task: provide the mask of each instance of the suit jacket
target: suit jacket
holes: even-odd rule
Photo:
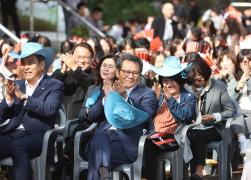
[[[148,120],[145,122],[133,128],[127,129],[117,129],[116,131],[122,143],[126,153],[127,157],[132,161],[134,161],[137,157],[138,147],[138,143],[140,138],[143,134],[143,130],[145,129],[149,131],[152,130],[149,128],[153,127],[153,124],[152,119],[154,115],[156,110],[157,104],[156,94],[151,89],[144,86],[137,85],[131,92],[128,98],[128,102],[129,102],[135,107],[139,109],[148,113]],[[100,95],[97,100],[95,104],[90,108],[88,110],[88,119],[89,119],[96,122],[101,122],[96,130],[97,131],[105,131],[112,127],[106,120],[104,112],[104,108],[102,102],[103,96],[104,98],[104,93],[101,91]],[[98,87],[93,86],[87,94],[91,94],[90,91],[96,91]]]
[[[222,82],[218,80],[211,79],[211,85],[208,92],[207,91],[206,100],[205,114],[221,113],[221,118],[223,121],[230,117],[233,117],[236,113],[236,111],[233,103],[230,98],[226,88],[226,85]]]
[[[63,74],[59,70],[55,71],[52,76],[53,77],[63,82],[64,84],[65,91],[64,92],[64,107],[65,105],[67,119],[73,119],[77,117],[85,97],[85,94],[88,88],[92,83],[93,79],[90,73],[85,72],[80,69],[82,68],[78,68],[74,71],[70,71]]]
[[[7,133],[13,131],[14,131],[21,123],[24,127],[30,134],[39,132],[43,134],[49,129],[51,129],[54,127],[55,121],[58,111],[62,104],[63,96],[63,89],[64,91],[63,84],[59,81],[54,79],[47,76],[44,76],[35,90],[31,96],[27,100],[25,106],[23,101],[21,101],[14,96],[14,104],[10,107],[8,106],[5,99],[0,103],[0,124],[8,119],[10,119],[8,124],[0,133],[1,134]],[[20,87],[21,91],[25,93],[26,91],[25,80],[21,80],[16,82]]]
[[[170,97],[167,101],[167,103],[171,113],[176,120],[180,123],[184,124],[191,124],[193,119],[194,120],[195,120],[196,112],[196,96],[185,89],[183,88],[181,91],[180,97],[180,101],[179,103],[172,97]]]
[[[162,41],[163,39],[165,28],[165,23],[166,23],[164,18],[163,16],[158,18],[157,18],[153,21],[152,26],[151,28],[154,29],[154,37],[159,37]],[[174,21],[172,21],[172,25],[171,23],[173,30],[173,35],[172,39],[177,38],[182,38],[181,32],[179,31],[177,27],[177,23]]]
[[[104,93],[102,89],[101,90],[101,85],[93,85],[89,86],[89,87],[85,97],[84,102],[83,102],[78,116],[81,121],[85,121],[88,120],[92,122],[100,122],[104,120],[105,120],[104,108],[103,107],[102,100],[104,96]],[[86,105],[87,99],[92,97],[93,95],[94,94],[98,92],[100,92],[100,93],[96,101],[92,106],[88,108],[88,115],[87,113],[87,109]]]

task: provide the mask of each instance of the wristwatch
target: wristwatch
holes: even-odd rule
[[[28,95],[26,94],[22,96],[22,100],[24,103],[23,104],[25,105],[27,101],[28,97]]]

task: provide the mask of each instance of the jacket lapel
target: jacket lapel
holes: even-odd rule
[[[214,96],[215,90],[216,89],[212,88],[214,85],[214,81],[212,80],[211,79],[211,83],[209,91],[207,92],[206,99],[206,113],[208,113],[210,109],[211,104]]]
[[[44,77],[40,82],[38,86],[36,88],[33,94],[32,93],[32,97],[38,97],[45,89],[47,85],[47,78],[49,77],[45,76]]]

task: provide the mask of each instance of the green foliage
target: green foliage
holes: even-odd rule
[[[37,31],[56,31],[56,24],[54,24],[50,22],[40,19],[34,18],[34,30]],[[30,30],[30,20],[29,18],[31,17],[22,15],[19,14],[19,18],[20,24],[22,30]]]
[[[131,18],[135,18],[144,19],[149,15],[156,15],[160,12],[154,8],[153,3],[155,1],[149,0],[137,0],[139,1],[133,0],[89,0],[88,3],[91,9],[96,6],[100,6],[104,11],[104,23],[107,24],[113,24],[117,22],[119,20],[127,20]]]
[[[87,29],[83,26],[81,26],[74,28],[72,31],[72,35],[74,36],[85,37],[89,37],[89,34]]]

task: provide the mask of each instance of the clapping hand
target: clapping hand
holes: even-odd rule
[[[157,99],[161,98],[160,97],[161,91],[161,85],[159,83],[155,82],[154,81],[154,85],[153,83],[152,89],[156,94]]]
[[[113,84],[111,80],[109,79],[104,79],[103,82],[103,89],[106,97],[111,91],[114,91],[113,86]]]
[[[170,92],[170,87],[168,85],[164,84],[163,91],[164,94],[167,99],[168,99],[172,96]]]
[[[9,80],[5,80],[4,84],[5,86],[5,97],[7,101],[12,102],[14,99],[15,90],[14,81]]]
[[[75,60],[73,56],[74,55],[72,55],[68,53],[64,54],[60,56],[61,59],[66,65],[68,67],[72,70],[73,70],[73,71],[77,69],[77,64],[76,66]]]
[[[114,90],[118,92],[119,94],[125,98],[127,98],[127,93],[123,85],[117,80],[113,83],[113,86]]]

